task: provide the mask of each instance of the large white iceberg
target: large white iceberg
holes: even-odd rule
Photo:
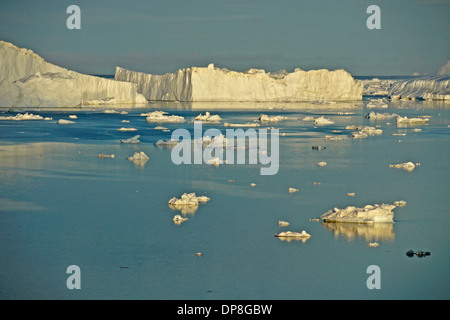
[[[263,70],[257,69],[251,69],[245,72],[238,72],[216,67],[212,63],[207,67],[200,67],[184,68],[172,73],[161,75],[155,75],[132,71],[117,67],[114,80],[131,82],[137,85],[138,92],[143,94],[148,100],[159,101],[283,101],[289,102],[333,100],[337,101],[354,100],[362,100],[363,86],[362,82],[353,78],[348,72],[342,69],[331,71],[325,69],[306,71],[298,69],[291,73],[267,73]]]
[[[450,100],[450,75],[446,75],[430,76],[417,78],[409,80],[395,82],[390,89],[390,93],[391,99],[408,99],[415,100],[413,99],[435,100]]]
[[[5,107],[74,107],[83,104],[106,104],[110,103],[119,104],[135,104],[147,102],[144,96],[137,93],[136,85],[128,82],[122,82],[104,78],[86,75],[57,66],[46,61],[41,57],[30,50],[24,49],[4,41],[0,41],[0,106]]]
[[[325,222],[340,222],[363,223],[388,222],[393,222],[393,218],[394,214],[392,210],[397,206],[389,204],[376,204],[374,205],[366,205],[365,207],[361,208],[350,206],[344,209],[335,208],[327,212],[320,217]]]

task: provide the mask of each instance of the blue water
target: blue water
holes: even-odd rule
[[[450,213],[449,206],[449,165],[450,109],[448,104],[420,101],[390,102],[389,109],[376,111],[411,116],[430,115],[430,124],[397,129],[395,119],[376,121],[365,119],[364,103],[341,103],[334,105],[298,104],[207,104],[154,103],[142,109],[127,109],[128,114],[104,114],[103,109],[41,110],[30,111],[45,117],[52,117],[53,121],[0,121],[0,299],[11,299],[448,299],[450,282],[447,274],[450,264],[448,250]],[[222,124],[204,125],[204,129],[217,128],[225,132],[224,122],[244,123],[258,119],[260,113],[289,116],[289,120],[269,125],[280,129],[280,164],[279,172],[272,176],[260,176],[261,165],[174,165],[171,160],[171,149],[155,147],[155,141],[170,138],[171,133],[152,129],[159,124],[172,130],[179,128],[193,129],[193,123],[149,124],[139,113],[160,109],[184,117],[189,121],[206,110],[223,118]],[[374,226],[332,224],[310,221],[331,209],[391,202],[404,199],[408,206],[395,208],[394,224]],[[176,213],[167,205],[168,199],[192,191],[212,198],[179,226],[171,220]],[[345,125],[379,125],[384,134],[363,139],[325,140],[325,135],[347,135]],[[66,268],[77,264],[81,270],[81,290],[68,290]],[[308,241],[282,241],[272,235],[287,230],[306,231],[312,235]],[[381,289],[369,290],[366,285],[369,265],[380,266]],[[319,127],[298,118],[322,115],[334,121],[334,125]],[[137,166],[125,159],[141,149],[151,158],[144,166]],[[389,168],[389,164],[409,161],[421,164],[412,172]],[[409,249],[429,251],[431,256],[408,258],[405,254]],[[79,116],[72,125],[57,125],[56,121],[71,114]],[[141,134],[140,145],[124,145],[119,140]],[[137,132],[119,132],[120,127],[135,127]],[[98,153],[114,154],[115,158],[98,159]],[[278,219],[290,222],[290,227],[279,228]],[[325,150],[312,150],[313,144],[326,146]],[[17,114],[0,109],[0,116]],[[327,161],[327,167],[316,166],[318,161]],[[289,194],[288,187],[298,188],[299,192]],[[369,247],[369,242],[379,242],[379,247]],[[108,106],[108,109],[122,110],[120,106]],[[356,192],[354,197],[346,196],[347,192]],[[421,128],[422,132],[413,132],[411,128]]]

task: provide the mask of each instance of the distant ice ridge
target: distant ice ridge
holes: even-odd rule
[[[390,89],[390,95],[391,99],[409,99],[413,100],[417,99],[432,100],[445,100],[450,101],[450,75],[446,75],[428,76],[402,81],[395,82]]]
[[[132,71],[116,67],[115,80],[136,83],[138,92],[143,94],[148,100],[159,101],[281,101],[291,102],[308,101],[331,101],[362,100],[363,82],[354,79],[345,69],[330,71],[325,69],[306,71],[298,69],[291,73],[286,72],[270,73],[260,69],[251,69],[245,72],[238,72],[216,67],[212,63],[207,67],[196,67],[180,69],[175,72],[162,75],[155,75]]]
[[[126,82],[86,75],[57,66],[46,61],[41,57],[30,50],[24,49],[4,41],[0,41],[0,107],[74,107],[83,104],[136,104],[147,103],[145,97],[137,92],[136,85]]]
[[[450,59],[445,65],[440,68],[437,74],[440,75],[449,75],[450,73]]]

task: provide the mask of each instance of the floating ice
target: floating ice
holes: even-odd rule
[[[322,161],[323,162],[318,162],[317,165],[320,166],[325,166],[328,164],[326,162]]]
[[[68,124],[72,124],[76,123],[76,122],[69,120],[63,119],[59,119],[57,123],[60,124],[64,124],[62,125]]]
[[[294,193],[299,191],[299,189],[290,187],[289,190],[288,188],[289,193]]]
[[[284,116],[269,116],[265,114],[261,114],[258,119],[261,122],[276,122],[280,121],[285,120],[288,118]]]
[[[406,116],[404,117],[398,116],[396,120],[398,126],[399,125],[408,125],[423,124],[427,124],[429,120],[429,118],[421,117],[413,118],[409,118]]]
[[[368,108],[379,108],[383,109],[388,108],[388,103],[386,99],[382,98],[378,99],[371,99],[367,105],[365,106]]]
[[[142,151],[140,152],[135,152],[133,156],[127,158],[127,160],[134,162],[138,162],[142,163],[148,161],[149,159],[149,157]]]
[[[341,209],[335,208],[327,212],[320,217],[325,222],[341,222],[364,223],[387,222],[393,222],[393,218],[394,214],[392,210],[397,206],[389,204],[376,204],[374,205],[367,205],[362,208],[358,208],[353,206],[349,206],[345,209]]]
[[[15,121],[32,120],[45,120],[49,118],[46,118],[44,119],[43,117],[39,115],[35,115],[31,113],[27,113],[23,114],[18,113],[17,115],[13,116],[0,116],[0,120],[11,120]]]
[[[156,111],[148,113],[144,114],[140,114],[143,116],[146,116],[146,121],[149,123],[163,123],[161,122],[174,123],[185,122],[185,118],[181,116],[171,115],[166,115],[169,113],[162,111]]]
[[[194,119],[197,121],[211,122],[215,123],[219,123],[222,119],[219,115],[211,115],[210,112],[205,112],[205,115],[200,114]]]
[[[98,158],[115,158],[115,155],[114,154],[110,155],[104,154],[98,154]]]
[[[290,223],[285,221],[279,220],[278,222],[278,226],[283,227],[289,226],[290,224]]]
[[[47,62],[41,57],[30,50],[18,48],[13,44],[0,40],[0,106],[7,107],[13,106],[18,107],[74,107],[90,103],[94,100],[113,99],[114,103],[147,103],[145,97],[137,92],[135,84],[82,74],[62,68]]]
[[[199,203],[205,203],[207,202],[211,199],[205,196],[198,196],[197,197],[195,193],[185,193],[179,198],[173,197],[168,201],[169,207],[170,207],[175,210],[179,210],[183,214],[191,213],[191,214],[196,212],[199,206]]]
[[[299,232],[287,231],[276,234],[274,236],[279,238],[282,240],[288,240],[286,241],[295,240],[302,240],[302,242],[304,242],[312,236],[309,234],[304,230],[301,231],[303,232]]]
[[[239,124],[229,123],[225,122],[224,125],[226,127],[259,127],[260,125],[260,124],[255,122],[255,123],[248,122],[248,123],[243,124]]]
[[[137,131],[137,129],[135,128],[128,128],[122,127],[116,130],[119,131]]]
[[[137,135],[133,137],[128,139],[121,140],[121,143],[130,144],[139,144],[140,142],[139,137],[140,139],[140,135]]]
[[[363,83],[353,78],[349,73],[344,70],[329,71],[324,69],[307,71],[297,69],[292,73],[267,73],[263,70],[251,69],[246,72],[237,72],[215,67],[211,64],[206,68],[196,67],[180,69],[174,73],[170,73],[163,75],[154,75],[131,71],[116,67],[115,80],[132,82],[136,84],[139,92],[143,94],[148,100],[159,101],[279,101],[286,102],[336,100],[362,100]]]
[[[375,119],[379,120],[390,119],[396,117],[398,117],[398,115],[394,113],[395,114],[383,113],[379,113],[372,111],[370,113],[366,114],[366,116],[365,117],[369,119]]]
[[[334,124],[334,122],[330,120],[325,118],[325,117],[322,116],[314,120],[314,124],[316,125],[320,125],[321,126]]]
[[[175,215],[173,219],[174,223],[177,224],[181,224],[183,222],[188,220],[188,218],[183,217],[180,215]]]
[[[406,201],[402,200],[398,200],[400,201],[396,201],[395,200],[394,205],[398,207],[403,207],[407,205]]]
[[[398,168],[403,169],[409,171],[413,171],[416,165],[412,162],[405,162],[407,163],[393,164],[395,165],[389,164],[390,169],[391,168]]]

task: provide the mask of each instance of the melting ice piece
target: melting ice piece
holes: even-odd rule
[[[379,113],[372,111],[370,113],[366,114],[366,116],[365,117],[369,119],[375,119],[379,120],[390,119],[396,117],[398,117],[398,115],[394,113],[393,114],[385,113]]]
[[[288,188],[289,193],[294,193],[299,191],[299,189],[290,187],[289,190]]]
[[[140,135],[137,135],[133,137],[128,139],[121,140],[121,143],[135,144],[139,144],[140,142],[139,137],[140,139]]]
[[[374,205],[367,205],[362,208],[358,208],[353,206],[349,206],[345,209],[341,209],[335,208],[327,212],[320,217],[324,222],[339,222],[362,223],[389,222],[393,222],[393,218],[394,214],[392,210],[397,206],[389,204],[376,204]]]
[[[183,217],[180,215],[175,215],[173,219],[174,223],[176,224],[180,224],[185,221],[189,219],[184,217]]]
[[[56,123],[61,124],[73,124],[76,122],[72,121],[63,119],[61,119]]]
[[[318,162],[317,165],[320,166],[325,166],[328,164],[326,162],[322,161],[323,162]]]
[[[278,223],[279,226],[281,227],[285,227],[290,225],[290,223],[286,221],[279,220]]]
[[[0,116],[0,120],[12,120],[16,121],[29,120],[43,120],[43,117],[39,115],[35,115],[31,113],[27,113],[23,114],[18,113],[16,116]]]
[[[169,207],[170,207],[175,210],[179,210],[183,214],[191,213],[192,214],[196,212],[200,203],[204,203],[209,201],[211,199],[205,196],[199,196],[197,197],[195,193],[185,193],[179,198],[173,197],[168,201]]]
[[[123,127],[116,130],[119,131],[137,131],[137,129],[135,128],[127,128]]]
[[[159,123],[166,122],[170,123],[185,122],[185,118],[181,116],[171,115],[166,115],[169,113],[162,111],[155,111],[153,112],[141,114],[141,116],[146,116],[146,121],[149,123]]]
[[[218,115],[211,115],[210,112],[205,112],[205,115],[200,114],[194,119],[197,121],[214,122],[218,123],[219,122],[223,119]]]
[[[299,239],[303,241],[304,242],[312,236],[309,234],[304,230],[302,232],[298,232],[288,231],[279,233],[274,235],[274,236],[279,238],[283,240]]]
[[[284,116],[270,116],[263,114],[261,114],[258,119],[261,122],[276,122],[280,121],[285,120],[288,118]]]
[[[429,118],[422,117],[414,118],[409,118],[406,116],[404,117],[398,116],[396,120],[397,124],[397,125],[401,125],[418,124],[427,124],[429,120]]]
[[[104,154],[98,154],[98,158],[115,158],[115,155],[114,154],[110,155]]]
[[[396,207],[402,207],[406,206],[407,202],[403,200],[399,200],[401,201],[395,201],[394,204]]]
[[[134,162],[145,162],[149,160],[149,157],[142,151],[140,152],[135,152],[133,156],[127,158],[127,160]]]
[[[314,120],[314,124],[317,125],[329,125],[334,124],[334,122],[330,120],[325,118],[325,117],[322,116]]]
[[[365,106],[368,108],[388,108],[388,104],[386,100],[383,98],[379,98],[381,99],[371,99],[367,105]]]
[[[391,168],[398,168],[403,169],[409,171],[415,170],[414,169],[416,165],[414,163],[410,162],[405,162],[407,163],[393,164],[395,165],[389,164],[390,169]]]
[[[261,124],[254,122],[256,123],[247,122],[249,123],[241,124],[237,124],[229,123],[225,122],[224,125],[226,127],[259,127],[260,125]]]

